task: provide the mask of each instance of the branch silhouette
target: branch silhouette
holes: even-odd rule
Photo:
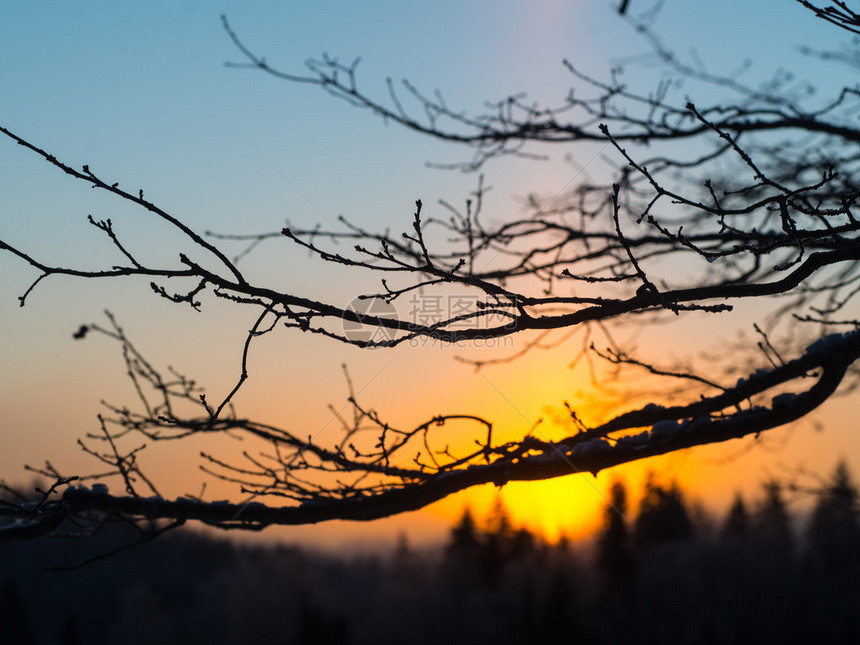
[[[0,541],[56,533],[67,520],[84,527],[112,521],[134,521],[160,532],[159,522],[195,520],[225,529],[258,530],[272,524],[295,525],[336,519],[371,520],[419,508],[473,485],[553,478],[575,471],[594,473],[639,459],[764,432],[805,417],[840,389],[855,386],[860,345],[857,319],[850,318],[860,286],[860,225],[853,212],[857,196],[860,131],[854,126],[860,92],[847,86],[831,102],[810,109],[794,82],[783,75],[758,88],[696,70],[666,48],[645,24],[637,27],[660,61],[676,74],[724,89],[734,101],[707,105],[676,101],[664,82],[649,96],[632,92],[616,77],[599,82],[565,62],[572,79],[589,95],[571,91],[559,108],[541,108],[514,93],[476,117],[449,107],[440,93],[429,97],[407,81],[387,84],[387,99],[377,101],[358,86],[357,66],[328,56],[310,61],[301,75],[279,71],[252,51],[224,17],[223,28],[245,60],[230,67],[257,69],[289,83],[308,84],[420,134],[471,147],[474,156],[457,167],[473,171],[504,155],[535,158],[535,144],[603,145],[617,160],[615,176],[605,184],[586,182],[551,203],[532,197],[530,215],[490,224],[485,221],[483,176],[463,209],[442,202],[444,217],[427,215],[420,199],[409,207],[410,225],[398,234],[373,232],[342,217],[337,230],[285,228],[257,233],[198,232],[161,207],[84,166],[80,170],[5,127],[0,132],[74,180],[85,183],[174,228],[185,244],[173,262],[146,263],[109,220],[88,219],[124,262],[92,270],[58,265],[1,240],[0,247],[39,273],[19,298],[20,306],[43,281],[59,275],[90,279],[146,278],[154,295],[202,311],[213,297],[253,311],[236,383],[222,399],[211,402],[193,378],[150,364],[110,313],[107,325],[83,324],[73,337],[101,334],[118,343],[138,399],[135,407],[107,405],[98,429],[79,443],[106,470],[89,475],[65,476],[48,463],[36,471],[56,483],[42,497],[0,501]],[[615,349],[591,349],[595,356],[699,388],[685,399],[659,398],[588,428],[571,409],[573,432],[554,442],[530,433],[513,441],[498,441],[493,421],[466,411],[436,415],[410,428],[397,427],[360,402],[351,387],[347,401],[351,414],[337,439],[328,443],[302,432],[241,417],[232,401],[249,378],[248,355],[258,338],[287,329],[320,335],[351,346],[389,348],[417,339],[454,343],[539,333],[525,351],[540,345],[546,332],[569,333],[632,320],[658,321],[688,312],[728,315],[739,301],[764,301],[775,319],[789,315],[807,331],[778,351],[760,328],[770,365],[734,380],[654,365]],[[301,251],[336,266],[347,279],[360,273],[378,277],[380,290],[359,295],[359,302],[390,305],[417,293],[442,293],[453,288],[470,298],[466,308],[424,320],[371,306],[365,310],[282,289],[273,280],[246,278],[241,261],[263,244],[280,244],[287,253]],[[141,451],[149,444],[214,434],[246,437],[262,447],[235,460],[203,452],[201,469],[210,476],[235,484],[244,502],[211,502],[196,498],[165,499],[140,464]],[[840,2],[827,9],[801,1],[813,14],[851,32],[858,17]],[[468,449],[450,448],[451,435],[473,437]],[[121,481],[124,494],[111,494],[101,480]]]

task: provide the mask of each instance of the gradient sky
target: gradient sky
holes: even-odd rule
[[[563,57],[597,78],[648,47],[606,1],[437,2],[5,3],[0,7],[1,124],[74,166],[88,164],[95,173],[144,190],[147,197],[196,229],[239,233],[276,230],[286,223],[307,228],[343,215],[369,229],[405,230],[418,197],[436,214],[440,198],[460,205],[476,184],[476,176],[425,168],[425,163],[467,160],[469,150],[423,138],[335,100],[312,86],[291,85],[251,71],[224,68],[224,62],[242,60],[219,24],[221,12],[253,50],[284,71],[301,72],[303,60],[326,52],[347,61],[361,55],[360,82],[370,95],[385,98],[385,77],[408,78],[422,90],[441,89],[450,105],[480,113],[482,102],[522,91],[544,103],[560,103],[570,84]],[[202,315],[156,298],[144,281],[90,282],[56,278],[39,286],[22,310],[16,300],[37,275],[16,259],[0,253],[0,364],[3,447],[0,472],[7,482],[27,480],[21,465],[51,459],[63,472],[94,467],[76,448],[75,439],[94,428],[101,398],[121,404],[131,399],[117,349],[101,337],[73,343],[70,333],[84,322],[103,321],[102,309],[110,308],[155,364],[175,366],[200,380],[213,394],[227,391],[236,377],[242,336],[256,314],[208,301]],[[565,399],[588,403],[588,373],[568,368],[574,348],[534,353],[511,367],[488,369],[479,376],[451,358],[458,350],[365,352],[321,339],[283,333],[254,348],[251,384],[236,403],[292,427],[336,432],[327,403],[342,407],[347,393],[340,365],[347,363],[362,400],[399,424],[412,425],[443,412],[481,413],[520,434],[538,417],[551,417]],[[111,218],[145,258],[175,258],[179,249],[168,231],[135,211],[69,179],[11,141],[0,142],[0,237],[48,261],[86,267],[112,261],[111,250],[85,217]],[[682,55],[693,47],[711,72],[732,73],[748,58],[754,62],[749,80],[762,79],[783,65],[823,86],[842,84],[849,72],[797,56],[796,45],[837,46],[843,36],[787,1],[690,3],[669,0],[653,27]],[[747,452],[743,441],[678,455],[625,470],[638,483],[649,466],[677,475],[699,501],[721,509],[736,489],[752,490],[766,476],[781,476],[799,466],[830,473],[838,457],[857,455],[857,441],[837,419],[848,402],[831,402],[819,416],[823,433],[806,421]],[[504,496],[516,519],[555,536],[562,531],[582,536],[593,525],[607,485],[619,473],[606,473],[595,480],[577,474],[553,484],[506,486]],[[525,213],[516,200],[533,191],[550,196],[575,185],[578,171],[563,159],[567,152],[593,176],[608,172],[608,163],[594,152],[548,147],[549,162],[498,161],[487,165],[488,217],[498,220]],[[489,487],[439,503],[426,511],[363,527],[336,524],[266,533],[325,544],[374,542],[403,529],[416,541],[438,538],[467,501],[480,511],[491,505],[495,492]],[[282,247],[263,249],[255,262],[281,285],[306,296],[321,292],[346,302],[362,288],[301,254],[277,255]],[[198,445],[152,452],[153,472],[171,493],[199,492]],[[639,342],[681,356],[702,337],[719,347],[718,325],[685,330],[660,328]],[[646,92],[662,74],[646,67],[629,78]],[[633,13],[651,5],[631,1]],[[702,88],[694,99],[714,97]]]

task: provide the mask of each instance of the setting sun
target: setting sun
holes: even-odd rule
[[[487,517],[499,498],[507,511],[514,526],[527,529],[550,543],[556,543],[562,538],[577,540],[592,535],[600,523],[602,510],[606,503],[604,490],[591,474],[576,474],[543,482],[515,482],[507,484],[500,491],[491,486],[470,491],[467,497],[468,503],[478,517]]]

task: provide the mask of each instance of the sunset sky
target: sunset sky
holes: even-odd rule
[[[442,91],[449,105],[480,114],[484,101],[523,91],[540,103],[561,104],[572,80],[560,62],[565,57],[596,78],[649,47],[605,0],[520,2],[437,0],[433,2],[290,2],[4,3],[0,8],[1,83],[0,124],[70,164],[144,190],[147,197],[198,231],[253,233],[330,224],[341,214],[369,230],[408,230],[415,199],[422,199],[429,215],[443,215],[438,199],[461,205],[478,183],[475,175],[427,168],[425,162],[451,163],[470,158],[470,150],[424,138],[304,85],[292,85],[252,71],[226,68],[224,62],[242,60],[219,23],[223,12],[245,43],[277,69],[301,74],[304,60],[327,53],[348,62],[360,55],[359,82],[368,94],[386,100],[385,78],[407,78],[420,89]],[[55,277],[38,286],[22,309],[16,301],[38,274],[8,254],[0,253],[0,401],[2,437],[0,476],[7,482],[30,481],[22,466],[49,460],[63,472],[98,469],[74,442],[95,427],[101,399],[120,404],[133,400],[117,348],[102,337],[73,342],[71,334],[81,323],[105,321],[102,311],[109,308],[153,364],[172,366],[199,380],[214,397],[229,390],[238,374],[241,341],[257,313],[207,300],[201,314],[156,297],[145,280],[98,282]],[[540,417],[549,436],[566,400],[584,409],[601,407],[584,364],[569,368],[578,346],[564,345],[477,373],[454,355],[502,357],[518,350],[527,339],[515,336],[508,347],[365,351],[286,330],[254,346],[250,383],[235,401],[240,409],[312,434],[339,431],[328,405],[342,409],[348,396],[341,365],[346,363],[362,402],[397,424],[410,427],[441,413],[483,414],[506,432],[522,435]],[[609,484],[619,476],[639,485],[649,468],[681,482],[694,500],[721,511],[737,489],[754,494],[765,477],[787,477],[801,467],[828,474],[843,455],[859,473],[857,432],[839,420],[853,417],[850,398],[829,402],[814,419],[774,432],[749,451],[750,441],[731,442],[603,473],[597,478],[576,473],[552,483],[507,485],[502,496],[515,520],[556,539],[561,533],[581,537],[594,527]],[[85,220],[109,218],[144,257],[174,259],[181,249],[164,226],[68,177],[6,138],[0,144],[0,238],[50,263],[87,268],[114,261],[108,242]],[[797,45],[835,46],[848,38],[787,1],[693,3],[668,0],[653,27],[680,54],[696,53],[712,72],[730,74],[751,59],[750,83],[784,66],[826,88],[855,82],[840,75],[854,72],[800,57]],[[606,176],[615,160],[608,149],[548,147],[549,162],[495,160],[484,169],[490,192],[485,216],[494,222],[526,214],[521,199],[531,192],[550,196],[575,187],[579,175]],[[468,502],[480,514],[490,508],[497,492],[486,487],[455,496],[422,511],[360,527],[343,523],[266,531],[267,536],[335,546],[391,541],[399,530],[418,543],[439,539]],[[254,266],[299,295],[322,294],[344,304],[374,282],[353,283],[350,273],[323,266],[284,244],[261,248]],[[692,320],[642,332],[638,342],[654,355],[681,356],[712,350],[750,328],[762,313],[750,307],[726,324]],[[200,441],[186,446],[156,446],[141,456],[168,494],[198,493],[205,478],[198,472]],[[664,73],[646,65],[627,72],[638,87],[654,86]],[[227,497],[227,491],[210,481],[209,498]],[[631,0],[632,14],[652,5]]]

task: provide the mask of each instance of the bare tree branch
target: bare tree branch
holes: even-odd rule
[[[107,325],[81,325],[74,338],[100,333],[118,343],[138,402],[133,406],[107,404],[97,429],[79,442],[101,469],[89,475],[65,476],[50,464],[35,470],[55,484],[34,498],[20,491],[0,504],[0,540],[22,539],[111,522],[134,522],[145,540],[191,519],[226,529],[258,530],[272,524],[294,525],[336,519],[371,520],[419,508],[470,486],[552,478],[578,471],[594,473],[643,458],[761,433],[803,418],[836,393],[857,386],[860,337],[856,307],[860,284],[860,225],[853,210],[860,191],[860,129],[855,127],[860,91],[847,86],[830,101],[810,108],[799,86],[780,74],[761,87],[748,87],[733,77],[714,75],[681,60],[643,24],[638,29],[667,70],[726,91],[729,100],[707,105],[676,99],[664,81],[649,95],[630,90],[617,75],[598,81],[565,61],[575,87],[557,107],[541,108],[518,93],[487,105],[480,116],[451,108],[440,93],[428,95],[407,81],[386,83],[385,98],[377,100],[359,88],[358,59],[347,65],[328,55],[310,61],[301,75],[279,71],[245,45],[224,17],[224,29],[246,62],[229,66],[256,69],[287,82],[317,86],[333,96],[421,134],[471,147],[473,156],[459,167],[472,171],[503,155],[536,158],[535,144],[601,145],[617,159],[616,173],[606,184],[583,181],[572,192],[547,201],[531,195],[529,215],[486,223],[483,176],[462,208],[443,201],[434,216],[419,198],[409,210],[408,230],[379,233],[341,218],[338,230],[290,228],[258,233],[199,233],[163,208],[83,167],[81,171],[4,127],[1,133],[71,178],[95,187],[180,233],[183,247],[172,262],[147,263],[112,220],[88,219],[122,263],[90,269],[57,265],[1,240],[0,248],[38,271],[33,283],[21,289],[20,306],[43,281],[59,275],[87,279],[145,278],[155,296],[202,311],[213,297],[250,310],[235,386],[212,402],[199,384],[176,370],[163,370],[148,361],[109,313]],[[566,340],[582,330],[582,355],[601,357],[614,367],[631,367],[673,385],[646,404],[620,408],[590,428],[569,405],[571,428],[564,438],[551,442],[533,431],[505,442],[493,421],[464,410],[432,415],[410,427],[399,427],[358,399],[347,376],[349,393],[340,435],[326,442],[295,428],[273,426],[238,414],[233,401],[250,378],[249,359],[256,339],[288,329],[317,334],[354,347],[386,348],[421,339],[454,343],[521,335],[526,351],[558,347],[550,332]],[[755,326],[766,366],[730,380],[718,358],[701,371],[653,364],[614,344],[608,325],[653,324],[694,311],[727,317],[739,301],[762,301],[774,320],[785,318],[804,330],[785,346],[773,341],[767,325]],[[203,473],[234,485],[246,502],[211,502],[191,497],[167,500],[140,463],[145,450],[154,444],[213,434],[249,440],[240,457],[201,452]],[[327,261],[347,279],[364,274],[379,281],[348,305],[282,288],[274,280],[246,278],[242,261],[265,243]],[[421,317],[402,311],[405,300],[451,292],[459,293],[466,305]],[[824,7],[798,0],[820,18],[854,33],[860,20],[842,1]],[[123,494],[111,494],[102,481],[120,482]],[[599,348],[592,335],[600,331],[610,347]]]

